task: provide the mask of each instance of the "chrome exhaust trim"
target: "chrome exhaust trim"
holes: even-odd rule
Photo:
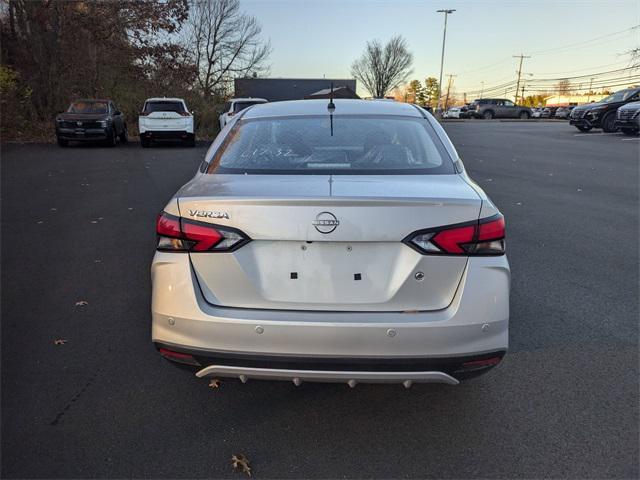
[[[238,378],[244,383],[251,379],[291,381],[298,387],[303,381],[318,382],[345,383],[352,388],[359,383],[400,383],[406,388],[410,388],[413,383],[443,383],[451,385],[457,385],[459,381],[446,373],[437,371],[407,372],[389,372],[383,371],[379,372],[365,371],[326,371],[304,370],[275,369],[243,367],[219,365],[210,365],[197,372],[196,376],[200,378],[209,376]]]

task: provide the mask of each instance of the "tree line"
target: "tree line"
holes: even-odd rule
[[[43,138],[51,135],[51,121],[54,115],[66,108],[72,99],[83,97],[104,97],[113,99],[128,118],[130,129],[135,130],[136,119],[145,98],[152,96],[175,96],[185,98],[190,107],[197,111],[196,120],[199,133],[211,136],[217,128],[218,105],[232,92],[234,77],[266,75],[271,47],[262,37],[261,27],[256,18],[243,12],[239,0],[218,0],[205,2],[196,0],[138,0],[130,2],[79,0],[0,0],[0,99],[2,112],[0,136],[4,139],[41,134]]]

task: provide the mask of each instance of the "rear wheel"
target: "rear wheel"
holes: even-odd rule
[[[185,145],[189,147],[195,147],[195,135],[190,135],[185,141]]]
[[[494,118],[494,113],[490,110],[488,110],[483,113],[483,118],[489,120]]]
[[[530,116],[529,112],[523,110],[523,111],[520,112],[519,117],[522,120],[526,120],[530,118]]]
[[[582,132],[588,132],[593,128],[589,126],[588,126],[576,125],[576,128]]]
[[[151,142],[147,139],[141,136],[140,141],[141,145],[143,148],[147,148],[150,147]]]
[[[630,136],[634,136],[640,133],[637,129],[631,128],[622,128],[621,131],[626,135]]]
[[[58,137],[57,140],[58,145],[62,147],[67,147],[68,145],[68,140],[65,140]]]
[[[617,129],[615,125],[615,117],[613,112],[608,114],[602,119],[601,124],[603,131],[607,133],[612,133],[616,131]]]
[[[128,141],[128,137],[127,126],[125,125],[124,124],[122,132],[119,137],[121,142],[123,143],[127,143]]]

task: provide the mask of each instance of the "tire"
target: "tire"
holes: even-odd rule
[[[122,144],[123,143],[127,143],[128,141],[128,135],[126,123],[123,128],[123,130],[119,137]]]
[[[62,139],[58,137],[57,140],[58,145],[61,147],[67,147],[70,141]]]
[[[108,134],[108,138],[105,142],[108,147],[115,147],[116,143],[116,134],[115,129],[111,129]]]
[[[625,135],[630,136],[634,136],[639,134],[640,132],[639,130],[632,128],[622,128],[621,130]]]
[[[523,111],[520,112],[519,117],[522,120],[527,120],[531,117],[530,116],[529,112],[523,110]]]
[[[587,126],[576,125],[576,128],[582,132],[589,132],[592,128],[593,127]]]
[[[144,148],[149,148],[151,143],[150,141],[146,139],[141,137],[140,139],[140,143],[143,149]]]
[[[490,110],[488,110],[483,113],[482,117],[487,120],[490,120],[494,118],[494,112]]]
[[[615,114],[616,113],[613,112],[606,114],[604,118],[602,119],[601,124],[602,130],[606,133],[612,133],[616,131],[618,129],[615,125]]]
[[[195,135],[193,134],[194,135],[190,135],[184,142],[187,147],[195,147]]]

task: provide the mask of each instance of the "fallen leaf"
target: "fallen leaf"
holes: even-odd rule
[[[216,378],[217,379],[212,379],[209,384],[209,387],[212,388],[219,388],[221,381],[220,380]]]
[[[68,341],[65,339],[55,339],[54,342],[55,345],[63,345]]]
[[[79,301],[78,300],[75,304],[75,306],[84,306],[88,305],[88,302],[83,300]]]
[[[237,455],[232,455],[231,459],[234,470],[241,470],[242,473],[246,473],[251,478],[251,470],[248,459],[242,454]]]

